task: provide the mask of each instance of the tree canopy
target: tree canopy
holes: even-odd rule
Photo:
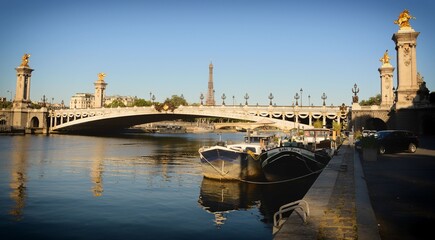
[[[181,97],[177,95],[172,95],[172,97],[170,98],[166,98],[165,103],[167,103],[175,107],[177,107],[181,105],[186,106],[188,105],[187,101],[183,98],[185,97]]]
[[[379,94],[373,97],[371,97],[367,100],[363,100],[359,103],[362,107],[363,106],[380,105],[381,103],[381,94]]]

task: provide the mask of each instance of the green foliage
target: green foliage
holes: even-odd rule
[[[120,100],[118,99],[114,99],[116,100],[112,101],[112,103],[106,105],[106,107],[110,108],[125,107],[126,107],[124,103]]]
[[[148,100],[137,98],[139,99],[135,99],[133,105],[134,106],[140,107],[145,106],[151,106],[152,104],[152,102],[150,101],[146,101]]]
[[[32,103],[34,102],[31,103],[27,106],[32,109],[41,109],[42,107],[42,106],[36,103]]]
[[[358,130],[354,132],[354,138],[357,139],[361,139],[362,138],[362,134],[361,131]]]
[[[171,95],[173,96],[169,99],[168,97],[165,101],[166,104],[167,102],[167,104],[172,106],[177,107],[181,105],[186,106],[188,106],[188,104],[186,100],[184,98],[177,95]]]
[[[336,134],[339,135],[341,131],[342,127],[342,124],[335,121],[333,121],[333,128],[332,126],[333,130],[334,130],[338,133]]]
[[[320,119],[316,119],[318,120],[314,121],[313,126],[315,128],[322,128],[323,127],[323,123]]]
[[[362,100],[360,103],[361,106],[367,106],[376,105],[380,105],[381,103],[381,94],[376,95],[375,97],[371,97],[367,100]]]
[[[8,109],[12,108],[12,102],[8,101],[1,101],[0,104],[0,109],[4,109],[2,108]]]

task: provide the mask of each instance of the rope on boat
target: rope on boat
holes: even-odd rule
[[[262,182],[250,181],[236,178],[228,177],[224,176],[225,179],[230,180],[236,180],[247,183],[256,184],[268,185],[269,184],[276,184],[288,182],[294,181],[303,178],[308,177],[308,176],[316,174],[322,172],[323,169],[321,169],[316,171],[305,175],[290,179],[283,180],[279,181],[269,182]]]
[[[224,176],[230,172],[228,171],[225,173],[222,171],[218,169],[209,161],[200,153],[201,157],[216,171],[221,175],[224,177],[226,177]]]

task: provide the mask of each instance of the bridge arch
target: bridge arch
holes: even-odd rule
[[[378,118],[368,118],[366,121],[365,125],[365,129],[376,130],[376,131],[385,130],[387,129],[387,124],[382,119]]]
[[[325,122],[328,119],[335,119],[339,122],[347,117],[347,112],[344,113],[339,107],[312,107],[303,108],[291,106],[228,106],[181,106],[177,108],[163,110],[154,106],[148,107],[103,108],[93,109],[64,109],[51,111],[49,116],[50,132],[66,132],[103,130],[119,128],[125,128],[141,124],[161,121],[182,119],[186,120],[197,118],[220,118],[244,120],[260,126],[266,125],[284,130],[288,130],[300,127],[308,128],[312,127],[311,123],[311,119],[317,117]],[[305,124],[299,119],[309,119],[309,124]],[[293,118],[296,121],[290,121],[289,118]]]
[[[39,119],[35,116],[31,118],[30,123],[30,128],[39,128],[40,124],[40,123]]]

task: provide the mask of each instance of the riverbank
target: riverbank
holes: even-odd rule
[[[432,230],[430,224],[435,220],[434,193],[430,190],[435,189],[435,161],[435,136],[422,136],[416,153],[397,153],[378,155],[377,161],[362,161],[360,154],[355,152],[353,146],[346,141],[340,149],[339,154],[333,158],[313,185],[303,199],[308,202],[310,213],[305,224],[297,214],[292,213],[280,230],[274,237],[275,240],[288,239],[371,239],[423,239],[430,234]]]
[[[341,147],[339,153],[332,159],[313,185],[303,199],[309,203],[309,215],[305,224],[299,215],[293,212],[276,235],[274,236],[274,240],[292,239],[380,239],[375,218],[368,196],[367,189],[365,185],[359,158],[352,146],[346,140]]]

